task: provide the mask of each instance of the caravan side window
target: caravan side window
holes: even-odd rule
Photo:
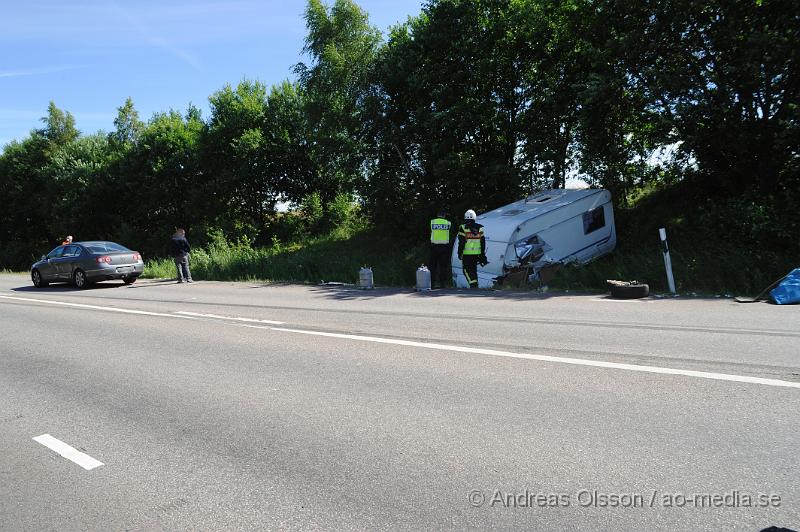
[[[597,230],[602,228],[606,225],[605,220],[604,209],[602,206],[588,211],[583,214],[583,220],[584,234],[587,235]]]

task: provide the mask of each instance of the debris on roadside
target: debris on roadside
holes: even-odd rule
[[[649,285],[639,282],[635,280],[631,281],[607,280],[607,285],[612,298],[619,299],[637,299],[647,297],[649,294]]]
[[[789,304],[800,304],[800,268],[796,268],[789,273],[779,282],[777,286],[770,291],[770,295],[776,304],[780,305]]]
[[[775,303],[780,305],[787,304],[796,304],[800,303],[800,268],[796,268],[783,277],[774,282],[753,298],[739,296],[733,299],[739,303],[752,303],[762,301],[768,302],[770,299]]]

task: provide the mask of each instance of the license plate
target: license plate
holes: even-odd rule
[[[131,266],[124,266],[120,267],[117,267],[116,271],[119,273],[128,273],[133,271],[135,267]]]

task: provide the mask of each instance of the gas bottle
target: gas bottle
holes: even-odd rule
[[[416,271],[416,291],[427,291],[431,290],[431,275],[429,270],[423,263]]]
[[[371,267],[363,266],[359,271],[359,288],[364,289],[374,289],[373,278],[373,273]]]

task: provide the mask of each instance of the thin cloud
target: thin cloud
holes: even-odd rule
[[[17,2],[13,9],[3,11],[0,20],[0,42],[18,46],[22,42],[55,42],[61,45],[77,45],[95,47],[125,47],[148,45],[148,37],[165,37],[173,47],[183,47],[225,43],[247,37],[261,38],[265,33],[283,35],[294,38],[298,32],[303,35],[302,5],[295,9],[284,7],[277,8],[262,0],[251,0],[227,2],[192,0],[125,2],[112,0],[93,4],[66,2],[51,3],[31,2]]]
[[[147,43],[157,47],[169,53],[198,71],[203,70],[202,65],[198,58],[192,54],[176,46],[165,38],[152,33],[139,17],[133,12],[117,3],[112,3],[112,6],[127,20],[129,24],[142,38]]]
[[[200,71],[203,69],[202,64],[196,56],[174,45],[165,39],[160,37],[151,37],[147,39],[149,43],[161,49],[166,51],[181,60],[195,69],[195,70]]]
[[[60,66],[58,67],[53,67],[33,69],[0,72],[0,78],[10,78],[43,75],[63,72],[75,69],[79,67],[69,66]]]

